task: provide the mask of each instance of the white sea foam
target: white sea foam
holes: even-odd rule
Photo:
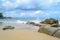
[[[42,20],[32,20],[32,22],[39,24],[41,21]]]
[[[60,20],[59,23],[60,25]]]
[[[22,23],[26,24],[26,21],[17,20],[17,23]]]
[[[17,20],[17,23],[23,23],[25,24],[29,21],[25,21]],[[29,22],[33,22],[39,24],[40,22],[40,20],[32,20]]]

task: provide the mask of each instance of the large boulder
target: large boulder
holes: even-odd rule
[[[56,30],[55,34],[52,36],[59,37],[60,39],[60,29],[59,29],[57,30]]]
[[[40,27],[38,31],[39,32],[47,34],[53,36],[60,38],[60,29],[59,28],[49,27]]]
[[[58,24],[58,20],[57,20],[53,18],[48,18],[50,19],[47,19],[41,22],[41,23],[53,25],[51,24]]]

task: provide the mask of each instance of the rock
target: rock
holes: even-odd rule
[[[6,30],[8,28],[3,28],[3,30]]]
[[[32,22],[28,22],[25,24],[33,24],[34,25],[36,23]]]
[[[59,27],[59,25],[57,24],[52,24],[51,27]]]
[[[42,26],[40,24],[36,24],[36,23],[33,25],[38,26]]]
[[[40,27],[38,31],[39,32],[43,33],[56,37],[60,38],[60,29],[59,28],[49,27]]]
[[[60,38],[60,29],[58,29],[53,36]]]
[[[27,22],[27,24],[31,24],[35,26],[40,26],[42,25],[32,22]]]
[[[41,23],[53,25],[51,24],[60,24],[57,22],[59,21],[53,18],[49,18],[51,19],[47,19],[41,22]]]
[[[10,26],[6,26],[2,29],[4,30],[9,29],[14,29],[14,27]]]

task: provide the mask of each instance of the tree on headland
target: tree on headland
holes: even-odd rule
[[[3,14],[1,12],[0,14],[0,18],[3,18]]]
[[[0,12],[0,18],[12,18],[10,17],[4,17],[2,12]]]

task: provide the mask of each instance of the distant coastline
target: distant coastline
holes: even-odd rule
[[[11,19],[13,17],[0,17],[0,19],[7,19],[7,18]]]

